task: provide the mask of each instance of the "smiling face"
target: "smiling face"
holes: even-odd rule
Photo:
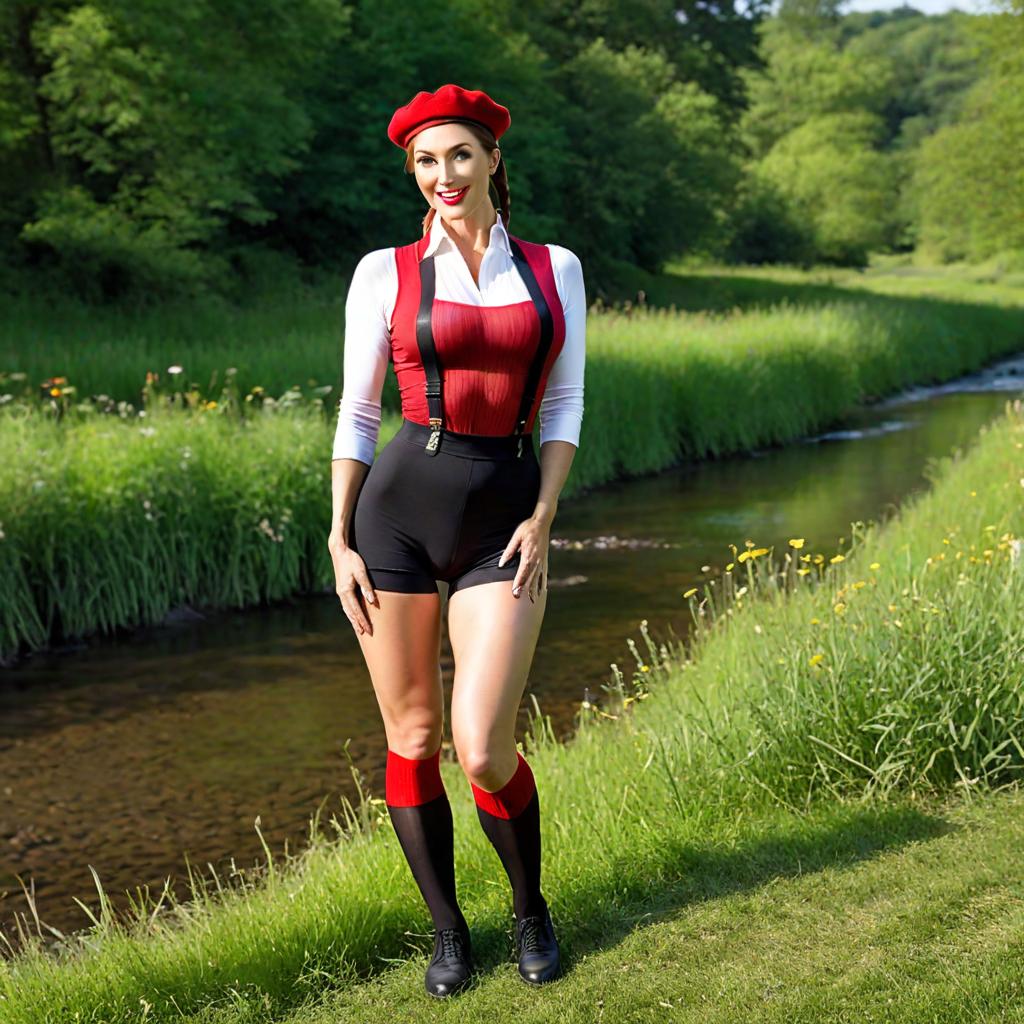
[[[413,165],[418,186],[428,203],[448,221],[467,217],[485,222],[490,219],[493,208],[489,194],[489,181],[500,160],[500,149],[487,152],[466,124],[452,122],[429,127],[418,133],[413,140]]]

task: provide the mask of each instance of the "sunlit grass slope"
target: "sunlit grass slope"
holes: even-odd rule
[[[152,909],[125,931],[106,919],[93,935],[68,943],[62,959],[33,948],[0,969],[4,1022],[218,1020],[420,1020],[426,1013],[476,1019],[655,1019],[706,1020],[994,1020],[1018,993],[1024,871],[1012,854],[1024,823],[1017,787],[1024,764],[1024,559],[1024,417],[1019,400],[965,454],[936,465],[932,491],[913,497],[892,522],[860,528],[843,560],[828,560],[792,539],[785,552],[766,551],[742,537],[727,575],[689,596],[698,627],[692,648],[650,637],[644,622],[634,662],[598,706],[584,708],[574,742],[559,746],[539,718],[527,745],[543,806],[545,886],[572,970],[564,980],[540,992],[518,987],[508,959],[509,896],[498,863],[476,821],[471,793],[456,764],[442,766],[456,819],[456,854],[461,900],[474,929],[484,970],[478,988],[456,1005],[428,1008],[419,988],[430,926],[378,797],[349,815],[350,839],[329,844],[318,837],[304,853],[243,886],[197,893],[196,903]]]

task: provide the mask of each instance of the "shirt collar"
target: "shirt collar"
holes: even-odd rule
[[[442,217],[436,211],[429,232],[430,240],[423,254],[424,258],[431,255],[446,245],[454,250],[455,246],[443,224]],[[497,246],[510,256],[512,255],[510,241],[500,213],[490,231],[488,246]]]

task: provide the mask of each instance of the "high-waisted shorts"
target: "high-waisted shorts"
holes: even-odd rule
[[[430,455],[424,450],[431,428],[404,418],[401,427],[372,463],[356,501],[351,530],[351,545],[362,557],[374,589],[412,593],[438,592],[436,580],[448,582],[450,593],[482,582],[513,581],[520,563],[520,549],[500,568],[497,563],[520,523],[534,514],[540,486],[540,465],[530,437],[523,438],[522,455],[517,457],[518,437],[474,435],[442,430],[437,455]]]

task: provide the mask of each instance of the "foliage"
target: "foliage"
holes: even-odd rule
[[[984,257],[1020,247],[1020,182],[1012,164],[1021,136],[1020,0],[1005,0],[1002,14],[925,16],[912,9],[843,15],[841,0],[785,0],[771,18],[766,0],[736,8],[733,1],[598,0],[582,5],[563,0],[451,0],[443,16],[410,0],[272,0],[254,7],[236,1],[22,0],[0,7],[0,283],[5,290],[141,303],[182,294],[241,299],[258,281],[345,273],[364,252],[417,238],[424,201],[412,182],[398,184],[403,160],[383,131],[393,110],[418,91],[452,81],[487,90],[513,111],[513,127],[500,146],[509,171],[514,233],[568,246],[581,257],[592,294],[613,291],[617,264],[655,273],[671,258],[864,264],[868,251],[902,251],[919,244],[938,258]]]
[[[892,171],[888,157],[873,146],[882,126],[880,118],[865,111],[821,115],[808,120],[777,143],[757,168],[757,174],[770,182],[796,212],[799,222],[810,227],[815,255],[823,261],[866,266],[868,252],[881,246],[889,231],[889,204],[893,190]]]
[[[1004,9],[975,26],[975,35],[986,72],[964,98],[959,118],[923,141],[916,154],[913,179],[913,194],[918,216],[920,245],[927,255],[945,260],[965,259],[977,261],[1005,251],[1024,250],[1024,173],[1020,154],[1024,152],[1024,1],[1004,0]]]
[[[312,127],[302,101],[306,76],[318,70],[324,42],[343,35],[348,16],[338,0],[303,0],[252,5],[208,0],[179,0],[172,8],[114,0],[72,5],[54,0],[40,0],[8,9],[5,20],[14,40],[8,51],[7,84],[33,100],[34,114],[12,106],[0,107],[0,154],[17,168],[36,172],[0,178],[0,196],[29,194],[33,212],[18,234],[37,268],[52,268],[84,294],[100,296],[150,289],[201,291],[222,285],[230,267],[230,233],[258,228],[273,216],[264,199],[283,175],[297,168]]]

